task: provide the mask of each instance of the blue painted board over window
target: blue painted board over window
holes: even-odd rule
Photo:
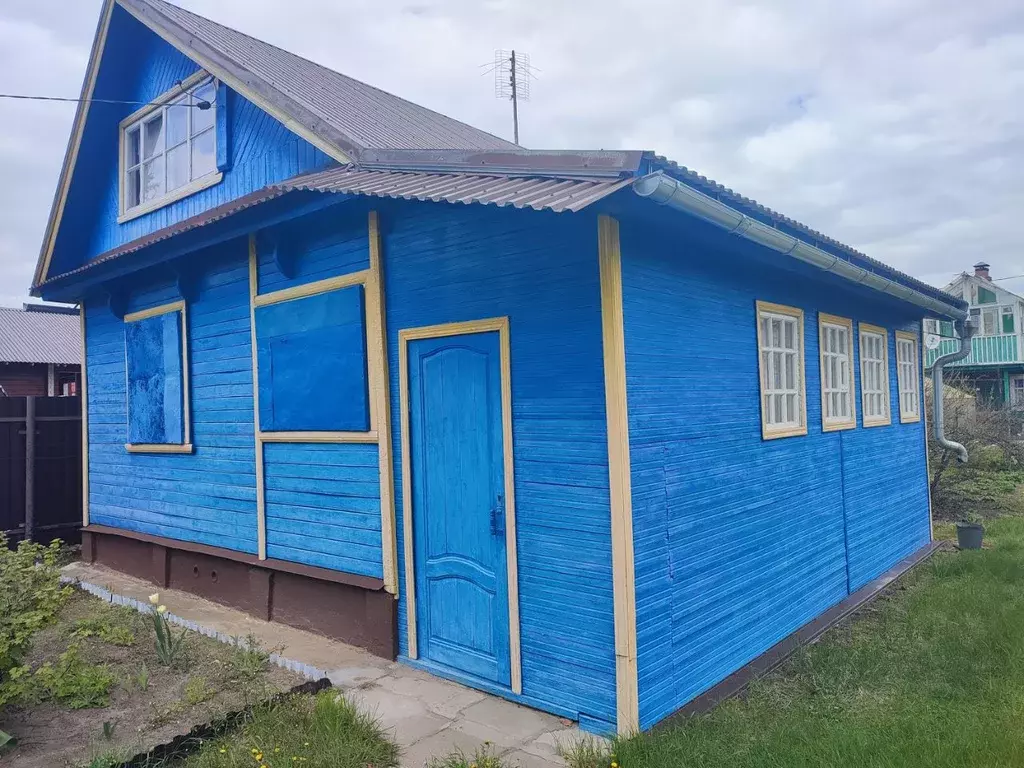
[[[128,442],[136,444],[180,444],[185,442],[183,361],[182,354],[182,311],[173,311],[161,315],[127,323],[125,329],[128,393]]]
[[[261,429],[279,431],[307,430],[368,431],[369,421],[363,287],[358,285],[305,298],[262,307],[256,310],[257,346],[259,369],[259,404]]]

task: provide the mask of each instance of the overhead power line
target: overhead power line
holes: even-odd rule
[[[105,99],[97,98],[87,99],[51,96],[0,93],[0,99],[63,102],[77,103],[82,102],[142,106],[164,106],[166,102],[149,102],[129,100]],[[203,100],[192,104],[185,103],[175,104],[166,106],[175,106],[195,108],[205,111],[210,109],[214,105],[213,102]]]

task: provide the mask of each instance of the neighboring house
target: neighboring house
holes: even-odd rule
[[[82,356],[82,343],[78,312],[76,308],[26,303],[22,309],[0,307],[0,397],[47,396],[72,396],[77,394],[79,374]]]
[[[947,371],[964,379],[966,383],[974,387],[982,403],[995,406],[1010,405],[1024,408],[1024,298],[994,283],[990,275],[990,265],[984,262],[975,263],[973,275],[963,272],[943,289],[947,292],[968,302],[970,315],[976,323],[978,330],[972,341],[971,354],[964,360],[947,365]],[[960,348],[951,322],[930,318],[925,321],[925,332],[930,335],[926,361],[928,367],[938,356]]]
[[[158,0],[107,0],[88,69],[83,97],[164,104],[135,111],[102,102],[80,107],[32,289],[44,298],[82,302],[87,364],[86,556],[281,621],[325,632],[417,667],[605,731],[651,727],[930,543],[920,352],[921,317],[963,318],[967,305],[647,151],[528,151]]]

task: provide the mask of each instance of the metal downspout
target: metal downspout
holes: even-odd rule
[[[944,434],[943,377],[943,367],[947,364],[962,360],[970,355],[972,338],[977,330],[977,326],[969,321],[958,320],[954,323],[961,342],[960,349],[937,358],[932,365],[933,391],[933,423],[935,440],[945,449],[955,451],[959,462],[964,463],[968,462],[968,452],[965,446],[960,443],[947,439]]]

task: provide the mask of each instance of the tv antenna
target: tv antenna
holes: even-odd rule
[[[514,49],[509,51],[499,49],[495,51],[494,61],[491,69],[484,72],[485,75],[493,70],[495,77],[495,98],[507,98],[511,100],[513,109],[514,143],[519,145],[519,133],[518,104],[520,100],[529,101],[530,97],[530,84],[535,75],[535,70],[531,67],[529,54],[517,53]]]

